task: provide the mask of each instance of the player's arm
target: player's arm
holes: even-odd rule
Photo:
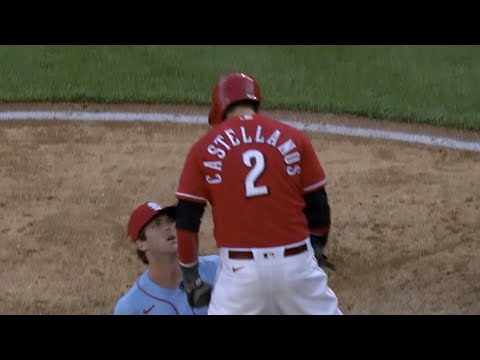
[[[331,219],[327,193],[324,187],[304,195],[305,204],[304,213],[307,219],[310,232],[310,239],[319,266],[328,268],[334,271],[336,270],[336,266],[328,260],[327,256],[323,252],[328,240],[330,229]]]
[[[302,133],[300,134],[301,148],[301,165],[302,171],[300,175],[305,205],[304,212],[307,219],[310,232],[316,238],[320,237],[322,242],[326,243],[330,227],[330,208],[326,191],[325,186],[327,182],[324,170],[319,161],[310,140]]]
[[[304,195],[305,204],[304,213],[307,219],[308,224],[311,236],[312,245],[319,248],[319,250],[323,250],[328,240],[329,230],[330,232],[331,219],[330,208],[326,191],[324,187]]]
[[[199,245],[199,240],[198,235],[200,227],[201,219],[204,213],[206,203],[196,202],[183,199],[179,199],[176,208],[176,226],[178,245],[178,256],[180,265],[187,267],[193,267],[198,263]]]
[[[178,201],[176,209],[176,230],[177,236],[179,264],[182,272],[182,288],[186,293],[189,304],[193,307],[200,307],[208,305],[212,288],[210,284],[203,282],[199,274],[198,256],[199,252],[199,240],[198,235],[201,221],[207,201],[207,191],[205,183],[204,175],[199,164],[201,160],[197,157],[199,152],[194,146],[188,154],[181,176],[176,194]]]
[[[190,150],[185,161],[183,169],[179,179],[179,184],[175,194],[178,201],[176,212],[176,227],[178,246],[178,254],[180,265],[187,267],[192,267],[198,263],[198,234],[200,226],[200,222],[207,202],[207,190],[205,184],[205,178],[200,165],[201,161],[199,157],[200,151],[196,143]]]
[[[182,273],[182,288],[186,293],[189,304],[193,307],[200,307],[208,305],[212,288],[210,284],[203,281],[199,274],[199,265],[198,258],[199,240],[198,236],[201,219],[203,215],[206,204],[182,199],[179,199],[176,210],[176,228],[177,234],[179,262]]]
[[[302,152],[301,156],[302,162],[302,169],[301,178],[305,203],[304,213],[307,219],[310,235],[311,242],[314,249],[317,260],[321,266],[326,266],[335,271],[335,266],[329,262],[323,252],[328,240],[331,222],[330,208],[327,194],[325,188],[327,182],[325,174],[323,169],[312,145],[308,138],[302,133]]]

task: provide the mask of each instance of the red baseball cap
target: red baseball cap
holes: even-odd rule
[[[153,217],[158,214],[164,212],[175,220],[175,214],[176,206],[168,206],[164,207],[154,202],[148,202],[138,206],[132,213],[128,225],[128,230],[130,237],[133,242],[137,241],[140,232],[144,226],[148,224]]]

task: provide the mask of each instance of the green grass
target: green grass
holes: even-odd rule
[[[179,103],[208,104],[212,87],[219,75],[234,70],[247,71],[258,79],[264,98],[263,106],[267,109],[286,109],[358,114],[371,117],[470,129],[480,130],[480,46],[289,46],[218,46],[99,46],[0,46],[0,102],[47,101],[100,102],[109,103]]]

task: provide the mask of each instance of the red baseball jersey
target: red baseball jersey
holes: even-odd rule
[[[211,204],[214,227],[214,236],[218,247],[231,247],[242,248],[282,246],[303,240],[309,235],[309,231],[306,218],[303,213],[305,194],[323,187],[326,183],[324,171],[308,138],[300,131],[277,120],[257,114],[230,118],[213,128],[193,145],[187,156],[176,193],[178,199]]]

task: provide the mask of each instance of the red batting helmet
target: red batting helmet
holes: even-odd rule
[[[222,122],[225,118],[228,107],[238,102],[248,100],[255,102],[259,105],[261,100],[261,96],[259,87],[255,79],[251,76],[245,73],[230,73],[221,77],[216,84],[213,90],[211,98],[211,107],[208,119],[209,124],[213,126]]]

